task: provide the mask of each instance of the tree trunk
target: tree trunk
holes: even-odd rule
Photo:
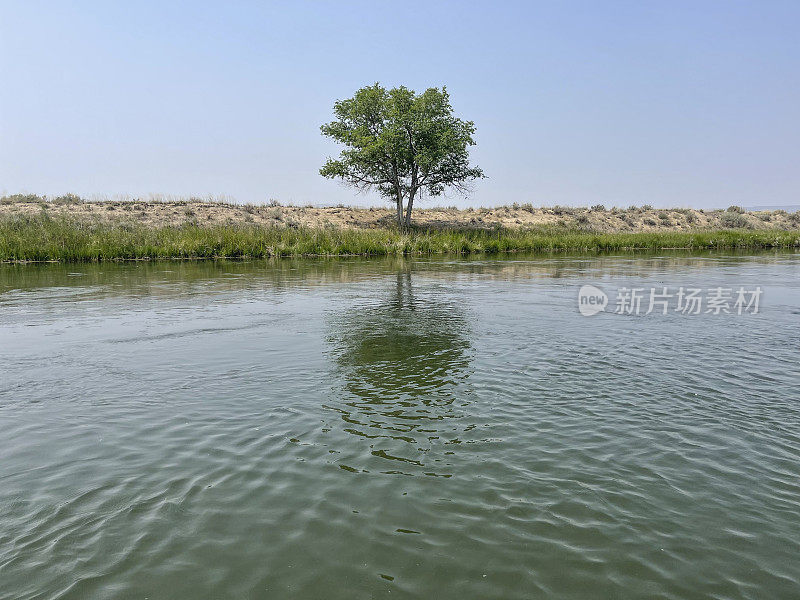
[[[402,198],[399,194],[396,200],[397,219],[398,227],[400,229],[404,228],[403,227],[403,211]]]
[[[405,228],[409,229],[411,225],[411,218],[414,198],[418,188],[418,166],[415,164],[412,170],[410,186],[408,193],[408,200],[406,208],[405,221]],[[411,148],[412,154],[414,150],[412,144]]]
[[[405,219],[405,228],[410,228],[411,224],[411,218],[414,196],[416,191],[412,188],[409,193],[409,196],[406,208]]]

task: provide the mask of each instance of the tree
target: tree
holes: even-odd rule
[[[469,166],[469,147],[474,145],[474,123],[455,118],[446,88],[430,88],[420,95],[402,86],[388,90],[377,84],[359,89],[352,98],[337,101],[333,107],[336,120],[321,126],[322,134],[346,146],[337,159],[329,158],[319,172],[326,178],[338,178],[360,190],[376,189],[381,196],[395,203],[398,227],[410,227],[414,199],[423,195],[438,196],[451,187],[464,194],[468,189],[468,182],[485,176],[480,168]]]

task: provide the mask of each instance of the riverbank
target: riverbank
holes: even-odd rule
[[[121,223],[143,225],[154,228],[187,225],[233,225],[240,224],[296,228],[381,229],[394,227],[395,213],[388,208],[285,206],[273,202],[268,205],[241,204],[197,199],[132,199],[115,201],[106,199],[90,200],[69,194],[51,198],[34,195],[13,195],[0,198],[0,219],[15,217],[32,217],[44,214],[90,222]],[[413,221],[420,229],[526,229],[543,227],[603,233],[685,231],[730,229],[771,230],[800,230],[800,213],[777,210],[748,212],[734,206],[724,210],[709,210],[682,208],[660,209],[645,205],[626,208],[596,206],[589,208],[557,206],[538,208],[524,202],[499,207],[458,209],[454,207],[419,208],[414,210]]]
[[[364,229],[349,227],[267,226],[253,223],[203,224],[192,222],[175,225],[156,226],[133,222],[53,216],[44,211],[30,216],[7,216],[0,218],[0,262],[46,261],[75,262],[121,260],[176,259],[250,258],[316,256],[368,256],[524,252],[594,252],[627,250],[700,249],[743,249],[800,247],[800,230],[718,230],[618,232],[609,233],[556,226],[480,229],[471,228],[427,229],[418,227],[408,233],[389,228]]]

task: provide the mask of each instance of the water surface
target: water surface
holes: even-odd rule
[[[0,597],[5,598],[791,598],[800,595],[800,255],[788,252],[735,256],[674,254],[589,257],[512,257],[494,259],[366,260],[0,266]],[[612,292],[618,287],[763,287],[760,312],[754,315],[579,315],[576,293],[587,282]]]

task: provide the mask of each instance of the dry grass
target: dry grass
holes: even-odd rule
[[[53,217],[62,216],[92,222],[99,221],[133,223],[151,227],[179,226],[184,224],[213,225],[248,224],[270,226],[316,228],[377,229],[393,226],[394,212],[388,208],[318,207],[282,206],[272,201],[269,205],[238,204],[197,199],[137,200],[114,201],[110,200],[89,201],[70,194],[51,199],[33,195],[6,196],[0,199],[0,218],[15,216],[33,216],[45,211]],[[516,204],[493,208],[460,209],[454,208],[422,208],[414,211],[414,222],[418,227],[434,229],[526,229],[534,227],[555,227],[603,233],[714,230],[725,229],[800,230],[800,214],[781,211],[746,212],[736,206],[726,210],[656,209],[650,206],[607,209],[601,205],[585,208],[562,207],[538,208],[531,204]]]

